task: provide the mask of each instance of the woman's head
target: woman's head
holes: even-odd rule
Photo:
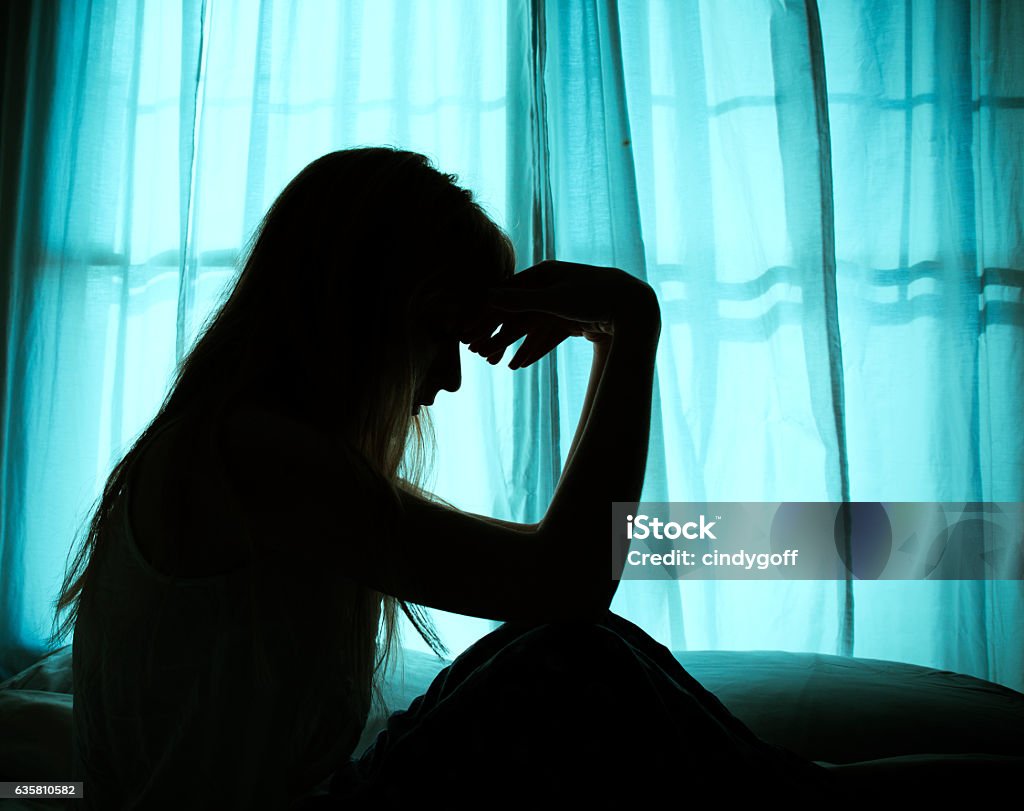
[[[387,476],[396,472],[417,404],[429,403],[438,390],[450,387],[455,378],[452,328],[480,302],[486,288],[512,275],[515,261],[512,244],[452,176],[437,171],[423,155],[389,148],[361,148],[330,153],[312,162],[292,180],[270,208],[250,244],[242,275],[218,319],[232,322],[243,356],[232,383],[248,395],[269,396],[353,440]],[[220,327],[214,320],[204,339]]]

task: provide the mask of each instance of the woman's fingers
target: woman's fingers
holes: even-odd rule
[[[460,335],[460,341],[469,345],[491,337],[504,319],[503,315],[497,314],[493,311],[488,311],[468,321],[463,325]]]
[[[568,335],[565,330],[555,327],[550,327],[535,332],[531,332],[509,362],[509,369],[515,370],[531,365],[549,353],[563,341]]]
[[[518,321],[507,321],[493,336],[475,341],[469,344],[469,349],[485,357],[493,363],[499,362],[507,347],[527,335],[530,329],[529,325]]]
[[[510,281],[490,289],[469,309],[459,328],[459,340],[492,364],[500,362],[508,347],[525,338],[509,362],[509,369],[523,368],[536,362],[553,350],[569,336],[584,336],[590,341],[607,341],[613,332],[614,314],[623,308],[622,300],[650,289],[648,285],[618,269],[581,265],[551,260],[539,263],[516,274]]]
[[[495,316],[492,311],[491,315],[484,314],[471,323],[464,325],[460,338],[471,351],[482,356],[492,364],[499,363],[508,347],[526,337],[508,365],[510,369],[523,368],[532,364],[549,353],[570,335],[583,335],[583,325],[555,316],[538,312],[505,313]]]

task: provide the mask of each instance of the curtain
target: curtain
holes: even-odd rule
[[[0,678],[42,654],[69,549],[109,471],[156,411],[173,371],[235,274],[239,250],[278,191],[309,160],[335,148],[386,143],[423,152],[469,187],[516,242],[519,269],[546,258],[620,267],[650,282],[660,297],[663,315],[645,501],[1024,501],[1024,446],[1017,413],[1022,394],[1024,63],[1024,9],[1017,3],[772,0],[375,1],[95,0],[83,3],[6,4],[0,164],[0,316],[4,321],[0,486]],[[950,669],[1024,689],[1021,580],[863,581],[628,581],[611,606],[673,649],[783,649],[890,659]],[[462,392],[442,395],[432,410],[439,440],[432,488],[461,508],[528,522],[542,517],[573,436],[590,368],[586,342],[572,339],[532,368],[512,373],[464,355]],[[491,628],[491,622],[434,612],[442,636],[455,654]]]

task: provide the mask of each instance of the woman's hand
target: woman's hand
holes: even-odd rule
[[[486,322],[489,326],[468,342],[470,350],[479,354],[493,364],[499,363],[507,347],[526,335],[525,341],[509,363],[509,369],[521,368],[532,364],[551,351],[569,336],[582,336],[595,343],[608,342],[615,331],[611,322],[578,322],[550,314],[530,311],[512,312],[503,312],[494,307]],[[492,332],[500,323],[501,329],[492,337],[487,337],[486,333]]]
[[[570,336],[582,336],[595,343],[610,342],[617,325],[630,321],[653,321],[652,326],[661,324],[657,300],[649,285],[619,269],[548,260],[517,273],[508,284],[492,289],[481,315],[471,323],[465,325],[460,337],[471,349],[495,365],[500,361],[507,347],[525,336],[525,340],[510,362],[509,369],[530,366]],[[491,335],[500,323],[502,329]]]

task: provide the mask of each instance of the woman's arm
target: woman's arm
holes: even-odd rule
[[[592,365],[579,421],[559,479],[558,486],[560,486],[566,471],[571,464],[574,453],[583,434],[604,368],[610,346],[610,336],[593,343]]]
[[[540,535],[562,555],[562,565],[572,572],[571,559],[576,559],[575,576],[595,585],[601,596],[592,597],[601,609],[607,609],[619,583],[611,574],[621,574],[627,550],[612,544],[611,508],[613,501],[639,503],[646,468],[656,353],[661,327],[660,309],[653,292],[624,303],[615,318],[614,333],[603,362],[595,355],[590,383],[594,384],[594,371],[601,367],[589,413],[582,416],[578,436],[551,503],[540,525]],[[616,548],[621,556],[612,560]]]
[[[351,448],[305,424],[254,407],[237,411],[224,425],[225,460],[238,519],[265,555],[303,562],[310,567],[331,566],[342,576],[399,599],[456,613],[499,620],[538,622],[595,620],[605,615],[617,584],[610,575],[625,562],[612,560],[610,511],[611,501],[638,501],[645,472],[656,347],[660,333],[660,312],[652,289],[640,282],[640,291],[618,271],[588,268],[583,276],[588,291],[592,272],[604,300],[615,301],[608,318],[615,327],[586,418],[552,502],[539,525],[520,525],[458,511],[390,485]],[[194,473],[204,486],[215,486],[198,464]],[[564,307],[576,307],[580,296],[572,293]]]

